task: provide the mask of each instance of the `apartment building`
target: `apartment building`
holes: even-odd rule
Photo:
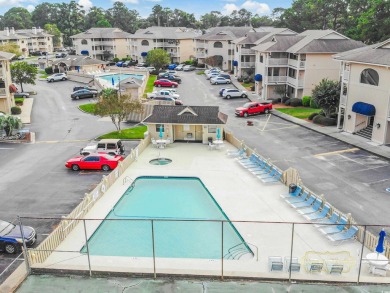
[[[195,56],[198,60],[199,63],[213,63],[212,66],[217,66],[224,70],[231,70],[233,69],[234,45],[233,41],[246,35],[251,32],[256,32],[256,29],[249,27],[216,27],[210,29],[203,35],[194,38]]]
[[[20,48],[21,52],[24,56],[28,56],[30,52],[37,51],[48,52],[52,52],[54,48],[53,45],[53,35],[49,34],[42,29],[34,27],[32,29],[16,30],[12,27],[11,28],[5,27],[3,31],[0,31],[0,45],[12,42],[17,44]]]
[[[180,27],[162,27],[155,26],[144,29],[137,30],[134,35],[132,35],[130,43],[131,53],[132,60],[144,61],[147,55],[148,51],[159,48],[167,51],[171,58],[171,63],[181,63],[194,58],[193,43],[193,38],[197,37],[200,33],[200,32],[190,28]]]
[[[129,41],[132,35],[118,28],[92,28],[84,32],[71,36],[72,41],[76,51],[76,55],[87,55],[93,58],[103,60],[110,60],[114,58],[126,58],[130,56],[130,50]]]
[[[13,96],[13,95],[10,91],[10,86],[12,83],[10,68],[10,61],[15,55],[11,53],[5,52],[0,51],[0,111],[10,115],[11,111],[11,107],[15,106],[15,102]]]
[[[389,69],[390,65],[390,39],[381,43],[345,52],[334,56],[335,61],[339,61],[340,65],[340,76],[342,84],[342,89],[340,99],[338,122],[338,127],[346,132],[359,135],[379,144],[390,144],[390,73]]]
[[[284,87],[286,94],[292,98],[301,98],[306,95],[310,96],[313,89],[322,79],[339,80],[339,64],[332,57],[334,54],[347,51],[365,46],[362,42],[352,40],[332,30],[308,30],[296,35],[285,35],[281,34],[274,35],[251,49],[255,50],[256,92],[264,99],[270,99],[280,97],[276,92],[277,87]]]
[[[252,48],[260,44],[264,41],[277,34],[282,35],[296,35],[297,33],[291,30],[285,28],[263,27],[261,28],[256,28],[256,32],[250,32],[246,34],[242,37],[232,41],[234,45],[234,56],[233,60],[234,74],[235,76],[240,77],[244,75],[252,75],[255,71],[255,61],[256,53]]]

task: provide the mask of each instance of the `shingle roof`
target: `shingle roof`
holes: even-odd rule
[[[152,114],[143,121],[146,123],[162,123],[185,124],[225,124],[227,119],[225,114],[219,112],[219,107],[215,106],[176,106],[158,105],[154,105]],[[186,109],[189,111],[182,111]],[[195,116],[192,112],[196,113]],[[184,112],[180,115],[178,115],[182,112]]]
[[[285,28],[280,28],[266,27],[259,31],[258,32],[259,28],[256,28],[256,32],[250,32],[248,33],[243,37],[233,41],[234,43],[239,44],[258,44],[262,43],[268,39],[275,35],[295,35],[297,34],[293,31],[289,29]],[[268,31],[264,29],[269,29]]]
[[[264,43],[258,45],[252,48],[252,49],[263,52],[287,52],[290,47],[305,37],[301,36],[295,35],[289,36],[291,35],[276,35],[270,37],[266,40],[264,40]]]
[[[37,28],[36,30],[30,29],[16,30],[15,33],[19,35],[23,35],[29,37],[51,37],[55,35],[53,35],[48,33],[42,29]],[[37,31],[36,32],[36,33],[33,32]]]
[[[251,27],[231,27],[227,26],[229,27],[218,27],[212,28],[205,34],[196,38],[196,39],[203,40],[233,40],[239,38],[244,37],[247,33],[256,31],[257,30]]]
[[[108,62],[97,59],[92,58],[88,56],[82,56],[70,55],[65,58],[60,59],[53,61],[52,65],[56,65],[60,63],[64,63],[68,66],[82,66],[89,65],[104,64],[108,64],[106,63]]]
[[[333,53],[342,52],[366,46],[365,44],[359,41],[348,39],[343,40],[335,39],[334,40],[328,39],[322,39],[318,40],[314,40],[296,52],[297,53]]]
[[[86,31],[72,36],[71,37],[71,38],[76,39],[80,39],[103,38],[120,39],[124,39],[131,38],[132,34],[125,32],[122,30],[118,28],[91,28]]]
[[[155,26],[144,29],[137,30],[130,38],[137,38],[160,39],[192,39],[200,35],[200,32],[194,30],[194,29],[182,27],[162,27]]]
[[[380,65],[386,66],[390,66],[390,39],[381,43],[359,48],[341,53],[333,56],[335,60],[340,60],[356,62],[360,63]]]
[[[15,54],[7,52],[1,51],[0,52],[0,60],[11,60],[15,55]]]

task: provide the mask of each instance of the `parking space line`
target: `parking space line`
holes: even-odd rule
[[[352,149],[348,149],[336,151],[324,153],[319,153],[321,154],[312,155],[315,157],[331,155],[339,154],[349,152],[354,152],[360,150],[359,148],[350,148]]]
[[[88,142],[91,140],[89,139],[81,139],[77,140],[61,140],[45,141],[36,141],[37,144],[42,143],[48,143],[46,144],[54,143],[52,144],[57,143],[64,143],[81,142]]]
[[[283,127],[270,129],[266,129],[264,130],[260,128],[257,127],[255,128],[262,132],[265,132],[279,130],[292,128],[296,128],[300,126],[297,125],[293,125],[291,126]]]

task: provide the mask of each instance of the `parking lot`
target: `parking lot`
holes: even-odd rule
[[[219,106],[220,111],[228,115],[227,130],[232,131],[236,137],[244,141],[283,170],[292,167],[298,169],[305,184],[316,193],[325,195],[326,199],[345,213],[351,213],[360,224],[383,224],[390,223],[390,215],[384,210],[390,203],[390,193],[385,192],[385,188],[390,187],[390,163],[386,160],[322,134],[304,128],[274,116],[260,115],[247,118],[235,117],[234,110],[249,100],[240,98],[227,100],[217,96],[221,85],[212,86],[206,78],[193,72],[178,72],[183,81],[178,90],[185,105],[202,105]],[[32,114],[32,123],[29,128],[36,133],[37,142],[33,144],[10,144],[0,143],[1,176],[0,181],[0,218],[9,221],[15,221],[17,216],[50,217],[60,217],[69,213],[79,202],[85,193],[93,189],[105,173],[100,171],[86,172],[72,172],[64,167],[66,160],[78,154],[79,149],[86,145],[92,138],[115,129],[110,119],[96,117],[79,111],[77,105],[88,103],[88,99],[75,101],[70,99],[70,94],[75,83],[69,81],[50,83],[39,81],[35,87],[26,86],[26,90],[34,89],[39,95],[34,96],[34,106]],[[38,243],[55,228],[56,221],[27,220],[23,223],[35,227],[38,234]],[[16,256],[8,256],[0,253],[0,274]],[[138,142],[128,142],[125,146],[128,151]],[[247,126],[246,120],[254,121],[254,126]]]

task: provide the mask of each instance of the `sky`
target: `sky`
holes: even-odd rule
[[[161,5],[163,7],[168,7],[172,9],[180,9],[190,13],[194,13],[197,18],[206,13],[214,10],[219,11],[224,14],[229,14],[234,10],[244,8],[252,12],[253,14],[266,15],[270,14],[275,7],[282,7],[286,8],[291,6],[292,0],[280,0],[276,1],[268,0],[259,1],[255,0],[119,0],[122,2],[130,9],[134,9],[138,11],[142,17],[147,17],[150,13],[153,6],[157,4]],[[2,15],[13,7],[23,7],[31,11],[32,11],[37,4],[44,2],[54,3],[63,2],[69,2],[69,0],[64,1],[56,0],[0,0],[0,14]],[[111,8],[113,3],[118,0],[75,0],[86,9],[88,9],[93,6],[101,7],[105,9]]]

